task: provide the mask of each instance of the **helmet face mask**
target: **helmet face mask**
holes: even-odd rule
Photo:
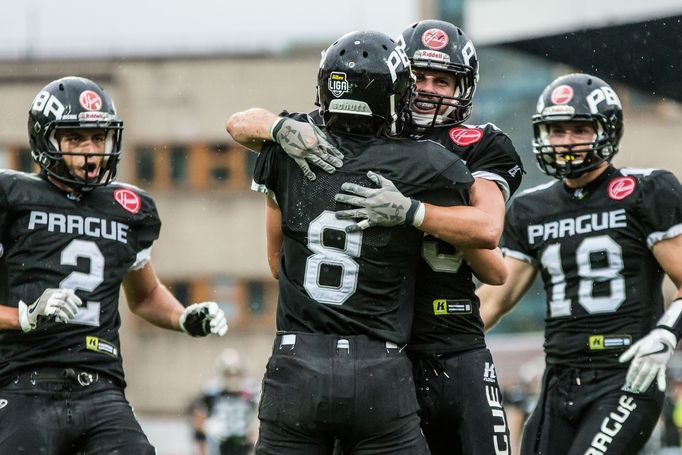
[[[361,134],[399,134],[409,120],[410,108],[414,92],[414,77],[409,66],[409,62],[402,49],[394,40],[382,33],[370,31],[350,32],[341,37],[323,52],[317,82],[317,104],[328,128]]]
[[[413,69],[428,72],[446,72],[455,78],[455,92],[451,95],[446,95],[417,91],[416,103],[432,103],[434,107],[433,113],[424,114],[412,111],[413,123],[418,129],[455,125],[463,122],[470,116],[479,75],[478,70],[478,60],[474,45],[462,30],[450,23],[437,20],[425,20],[414,24],[403,31],[400,40],[411,63]]]
[[[577,178],[599,167],[605,162],[610,162],[619,149],[619,143],[623,133],[623,120],[622,107],[617,95],[610,86],[600,79],[586,74],[571,74],[558,78],[546,87],[538,101],[536,112],[532,119],[534,132],[533,149],[538,165],[543,173],[556,178]],[[561,122],[583,122],[591,125],[595,133],[589,142],[566,144],[550,144],[549,135],[551,126]]]
[[[28,120],[28,131],[32,157],[44,173],[69,187],[81,192],[87,192],[98,186],[108,185],[115,177],[117,166],[121,152],[123,122],[118,119],[113,101],[109,95],[97,84],[87,79],[78,77],[66,77],[52,82],[43,88],[36,96],[29,111]],[[62,151],[59,144],[60,135],[67,130],[93,130],[102,130],[105,136],[104,149],[101,153],[88,151]],[[84,177],[78,177],[70,171],[65,157],[82,157],[86,171]],[[96,165],[97,157],[101,157],[99,170],[96,177],[89,177],[87,170]]]

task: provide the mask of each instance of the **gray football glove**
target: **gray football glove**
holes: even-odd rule
[[[327,172],[332,173],[343,164],[343,154],[334,146],[327,141],[322,131],[310,123],[298,121],[288,118],[281,118],[273,125],[271,134],[274,141],[278,143],[282,148],[298,165],[309,180],[315,180],[316,176],[308,164],[309,162]]]
[[[656,328],[635,343],[619,357],[619,362],[626,362],[632,359],[627,373],[626,380],[623,390],[638,393],[646,391],[655,377],[660,391],[665,391],[666,383],[665,374],[667,363],[674,353],[678,338],[670,331],[662,328]]]
[[[423,220],[423,204],[418,201],[404,196],[391,181],[372,171],[369,171],[366,176],[381,188],[370,188],[352,183],[344,183],[340,189],[355,195],[337,194],[334,199],[338,202],[358,206],[363,208],[337,211],[335,216],[339,219],[363,219],[359,222],[346,228],[346,232],[356,232],[372,226],[382,226],[387,227],[405,224],[419,226]]]
[[[228,330],[226,319],[223,310],[221,310],[216,302],[204,302],[200,303],[195,303],[185,308],[180,318],[180,329],[191,336],[196,337],[202,337],[212,333],[221,336],[225,335]]]
[[[73,289],[48,288],[42,294],[33,304],[29,305],[20,300],[18,306],[20,324],[23,331],[28,332],[37,328],[43,321],[52,319],[57,321],[65,323],[74,318],[82,302]]]

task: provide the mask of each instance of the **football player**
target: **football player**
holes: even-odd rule
[[[261,423],[256,454],[330,454],[337,437],[345,454],[362,453],[427,454],[426,444],[419,428],[418,407],[410,363],[402,347],[407,343],[412,315],[414,274],[421,247],[422,233],[413,227],[420,215],[417,204],[395,208],[395,215],[404,221],[398,226],[361,231],[346,231],[354,222],[336,218],[334,211],[345,207],[334,200],[348,183],[360,185],[381,184],[386,175],[405,195],[446,206],[465,203],[467,190],[473,180],[462,160],[433,142],[405,140],[394,135],[403,128],[413,93],[413,77],[403,49],[386,35],[376,32],[352,32],[339,39],[325,51],[318,75],[319,111],[326,125],[315,133],[344,154],[344,165],[334,173],[319,175],[315,181],[308,180],[275,142],[265,142],[259,154],[254,175],[256,185],[270,194],[282,226],[268,231],[283,236],[279,278],[280,288],[277,316],[278,333],[266,371],[259,416]],[[228,122],[228,131],[241,123],[248,112],[236,114]],[[285,120],[274,126],[273,137],[290,124]],[[308,121],[305,114],[296,117]]]
[[[482,287],[479,291],[485,324],[488,328],[516,304],[539,270],[548,296],[544,346],[547,366],[539,402],[524,428],[522,454],[637,454],[649,437],[662,409],[666,365],[682,333],[682,216],[682,187],[674,175],[664,170],[615,168],[610,163],[617,152],[623,132],[623,113],[618,95],[606,82],[589,74],[570,74],[554,80],[541,94],[533,120],[534,136],[533,150],[541,171],[558,179],[525,191],[514,200],[508,209],[503,240],[510,277],[502,287]],[[665,272],[677,287],[676,300],[664,311],[661,285]]]
[[[29,110],[28,128],[32,157],[42,170],[37,175],[4,170],[0,172],[0,208],[2,302],[0,315],[0,453],[97,454],[108,453],[155,454],[124,396],[125,383],[119,341],[119,289],[123,284],[128,305],[135,314],[160,327],[183,331],[193,336],[224,335],[227,330],[224,315],[215,302],[196,303],[185,308],[159,281],[149,258],[152,244],[159,234],[160,222],[153,200],[137,187],[113,182],[121,153],[123,123],[118,117],[111,97],[97,84],[82,77],[67,77],[51,82],[38,92]]]
[[[404,197],[388,179],[383,179],[380,189],[347,186],[355,195],[339,195],[339,200],[361,207],[336,213],[338,218],[363,218],[347,228],[351,230],[403,222],[401,218],[393,216],[394,208],[415,205],[425,215],[418,227],[426,233],[418,272],[414,327],[408,350],[413,358],[425,433],[432,453],[483,453],[508,450],[508,432],[491,355],[486,347],[472,272],[482,281],[499,285],[507,275],[497,252],[470,248],[495,248],[503,230],[505,203],[518,187],[523,173],[522,164],[509,138],[492,124],[473,126],[464,124],[470,115],[478,78],[478,61],[474,46],[463,31],[452,24],[436,20],[425,20],[413,24],[404,31],[400,39],[416,75],[417,96],[411,105],[412,125],[403,134],[416,140],[428,139],[440,143],[455,154],[462,157],[475,178],[470,195],[470,207],[439,207]],[[341,164],[339,157],[331,154],[333,150],[308,124],[286,120],[289,134],[273,138],[300,164],[307,176],[315,178],[303,158],[331,173]],[[259,128],[242,129],[252,145],[266,137],[267,125],[284,121],[267,111],[251,110],[251,117]],[[278,246],[269,249],[269,261],[276,271]],[[466,377],[468,388],[460,387],[454,377]],[[452,431],[452,421],[457,421],[456,431]],[[475,236],[486,236],[481,243]]]

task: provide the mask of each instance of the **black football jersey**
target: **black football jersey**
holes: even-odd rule
[[[119,306],[119,290],[125,273],[135,264],[139,253],[148,249],[159,234],[160,222],[154,202],[146,193],[131,185],[115,184],[97,188],[75,200],[40,176],[11,171],[0,171],[0,241],[2,245],[0,288],[3,304],[16,308],[20,300],[30,305],[48,288],[74,288],[83,303],[74,320],[67,324],[47,321],[30,333],[14,330],[0,330],[0,383],[8,382],[20,371],[46,366],[79,368],[106,374],[124,385],[118,330],[120,325]]]
[[[460,352],[485,347],[483,327],[471,269],[457,248],[444,241],[426,234],[423,241],[422,256],[417,273],[415,313],[411,340],[409,346],[411,352],[428,354],[440,354]],[[497,183],[507,201],[520,185],[523,172],[522,163],[509,137],[490,123],[482,126],[459,125],[448,128],[429,129],[428,139],[436,141],[463,159],[473,176],[493,181]]]
[[[682,188],[676,177],[666,170],[610,169],[584,188],[570,190],[557,180],[525,191],[512,202],[508,211],[502,244],[509,256],[532,263],[540,270],[547,296],[545,347],[548,363],[576,367],[614,367],[625,368],[628,364],[619,364],[617,358],[621,353],[653,328],[663,311],[662,285],[663,272],[652,253],[652,247],[660,240],[674,237],[682,233]]]
[[[411,227],[373,227],[361,232],[346,234],[343,229],[354,221],[336,219],[334,211],[352,208],[333,199],[345,181],[372,187],[376,186],[366,176],[367,171],[373,170],[391,180],[404,195],[439,205],[454,205],[467,203],[467,191],[473,180],[464,163],[457,157],[433,142],[334,134],[330,138],[345,155],[344,165],[333,174],[318,172],[316,181],[308,181],[295,163],[275,143],[267,143],[259,156],[254,173],[254,183],[274,196],[281,210],[284,241],[279,284],[280,290],[277,314],[277,329],[283,331],[298,331],[346,335],[363,334],[401,344],[407,343],[412,317],[415,272],[423,233]]]

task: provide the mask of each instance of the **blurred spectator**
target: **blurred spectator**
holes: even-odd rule
[[[217,377],[208,382],[203,389],[201,396],[192,404],[192,423],[198,455],[247,455],[252,453],[257,431],[256,418],[258,387],[253,380],[245,376],[245,370],[238,352],[233,349],[225,349],[216,361]]]
[[[525,421],[535,407],[540,392],[545,365],[545,360],[544,355],[539,355],[522,364],[519,369],[518,374],[518,384],[503,391],[504,396],[503,400],[508,421],[508,425],[510,433],[510,439],[511,453],[519,453],[521,435]]]
[[[663,426],[661,438],[661,444],[664,449],[661,453],[669,454],[677,454],[682,453],[682,352],[677,352],[672,358],[668,365],[667,374],[668,378],[666,394],[661,419],[662,417]]]

